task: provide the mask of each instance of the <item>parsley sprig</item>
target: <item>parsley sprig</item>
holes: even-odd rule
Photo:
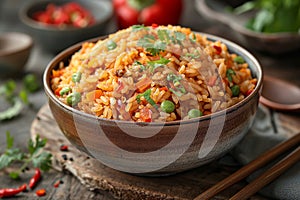
[[[10,134],[10,132],[6,132],[6,142],[7,144],[5,152],[0,156],[0,170],[3,169],[8,166],[15,162],[19,162],[23,165],[18,169],[9,173],[9,176],[13,179],[18,179],[20,175],[21,172],[31,165],[32,166],[36,168],[39,168],[44,171],[48,171],[51,167],[51,162],[52,154],[47,151],[44,151],[43,148],[45,147],[47,140],[45,139],[41,139],[39,135],[37,135],[34,141],[31,138],[28,142],[28,152],[23,152],[18,148],[13,147],[14,145],[14,139]]]
[[[9,80],[4,83],[4,84],[0,86],[0,96],[5,98],[5,99],[11,106],[5,110],[0,112],[0,121],[10,119],[20,114],[24,106],[24,104],[29,104],[28,98],[28,94],[37,91],[40,87],[40,86],[35,75],[31,74],[27,74],[23,79],[23,87],[18,91],[17,85],[15,81],[13,80]]]

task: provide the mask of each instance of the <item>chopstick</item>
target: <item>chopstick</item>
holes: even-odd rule
[[[283,153],[300,144],[300,133],[297,133],[297,134],[285,141],[277,145],[264,153],[257,158],[246,165],[226,178],[222,180],[215,185],[213,186],[196,197],[194,200],[204,200],[209,199],[230,186],[250,175],[252,173],[263,166]],[[284,160],[287,159],[290,161],[290,159],[294,162],[292,162],[288,165],[281,166],[285,161],[280,162],[278,165],[280,164],[279,168],[281,169],[280,171],[282,172],[295,162],[297,161],[297,157],[299,156],[299,148],[295,151],[287,156]],[[291,155],[292,159],[291,158],[289,158]],[[242,194],[244,195],[244,191]]]
[[[298,161],[299,161],[300,157],[300,145],[299,147],[272,167],[259,176],[233,196],[229,199],[232,200],[238,200],[247,199],[273,180],[284,172],[290,167]]]

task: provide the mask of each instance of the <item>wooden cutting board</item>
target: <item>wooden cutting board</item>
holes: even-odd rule
[[[47,104],[39,110],[36,118],[33,122],[31,130],[31,136],[34,137],[38,134],[43,138],[47,138],[48,140],[46,148],[53,154],[54,158],[53,162],[56,170],[63,172],[67,171],[72,174],[86,187],[93,191],[102,190],[107,192],[117,199],[175,199],[192,199],[208,188],[229,175],[241,166],[235,165],[230,165],[223,160],[231,157],[226,157],[204,166],[185,172],[170,176],[162,177],[145,177],[137,176],[120,172],[105,166],[96,160],[87,156],[85,153],[80,152],[70,144],[61,132],[54,119]],[[227,199],[243,187],[247,182],[241,181],[218,195],[213,199]],[[66,153],[59,149],[62,144],[69,145],[69,149]],[[253,200],[263,200],[267,198],[257,195],[250,198]]]

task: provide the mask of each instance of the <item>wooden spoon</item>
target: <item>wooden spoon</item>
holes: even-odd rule
[[[288,82],[273,77],[265,76],[264,79],[261,97],[260,98],[260,103],[275,110],[293,112],[300,112],[300,88],[297,86]]]

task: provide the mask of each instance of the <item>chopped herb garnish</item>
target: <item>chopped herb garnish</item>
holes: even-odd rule
[[[171,39],[170,38],[169,34],[168,34],[167,30],[158,30],[158,35],[159,39],[167,44],[169,44]]]
[[[165,58],[161,57],[159,60],[151,61],[150,61],[147,63],[149,66],[152,72],[157,68],[163,66],[164,66],[170,62],[171,61]]]
[[[233,81],[232,76],[233,75],[235,75],[235,71],[231,69],[227,69],[226,74],[226,78],[227,76],[228,81],[232,82]]]
[[[178,75],[178,76],[172,73],[167,75],[167,80],[169,81],[173,81],[174,85],[177,81],[178,83],[181,79],[182,81],[182,76]]]
[[[183,56],[188,58],[195,59],[200,58],[200,52],[197,50],[195,50],[194,53],[187,53]]]
[[[175,34],[176,40],[181,42],[185,40],[186,39],[186,35],[184,33],[176,31]]]
[[[189,35],[189,39],[193,42],[195,43],[197,38],[196,39],[196,35],[193,33],[192,33]]]
[[[151,35],[147,34],[149,35],[146,35],[138,41],[137,45],[142,47],[146,48],[146,52],[147,51],[154,56],[159,54],[160,52],[165,50],[166,48],[166,43],[165,43],[161,41],[156,39],[155,36]]]
[[[106,46],[107,44],[107,48],[109,51],[114,49],[118,46],[117,45],[113,40],[108,40]]]
[[[146,90],[144,93],[142,93],[137,95],[136,98],[137,102],[139,103],[141,102],[140,98],[143,97],[144,97],[147,102],[151,105],[156,108],[158,108],[157,104],[155,102],[151,97],[151,89]]]
[[[138,66],[139,66],[141,71],[145,71],[147,69],[146,66],[144,66],[141,62],[137,61],[136,60],[133,64],[133,65]]]
[[[180,97],[184,94],[178,91],[173,90],[175,89],[170,88],[169,90],[177,96]]]
[[[133,25],[132,28],[133,31],[148,30],[149,28],[144,26],[143,24],[141,25]]]
[[[240,56],[238,56],[234,58],[234,62],[239,63],[237,64],[241,64],[245,63],[244,59]]]
[[[176,95],[180,97],[181,96],[186,93],[186,89],[184,87],[181,83],[180,81],[182,80],[182,76],[178,75],[177,77],[175,74],[168,74],[167,76],[167,80],[170,81],[172,81],[177,90],[170,88],[170,91],[174,93]]]
[[[73,74],[72,76],[72,80],[75,84],[76,83],[80,82],[82,74],[81,72],[77,72]]]

